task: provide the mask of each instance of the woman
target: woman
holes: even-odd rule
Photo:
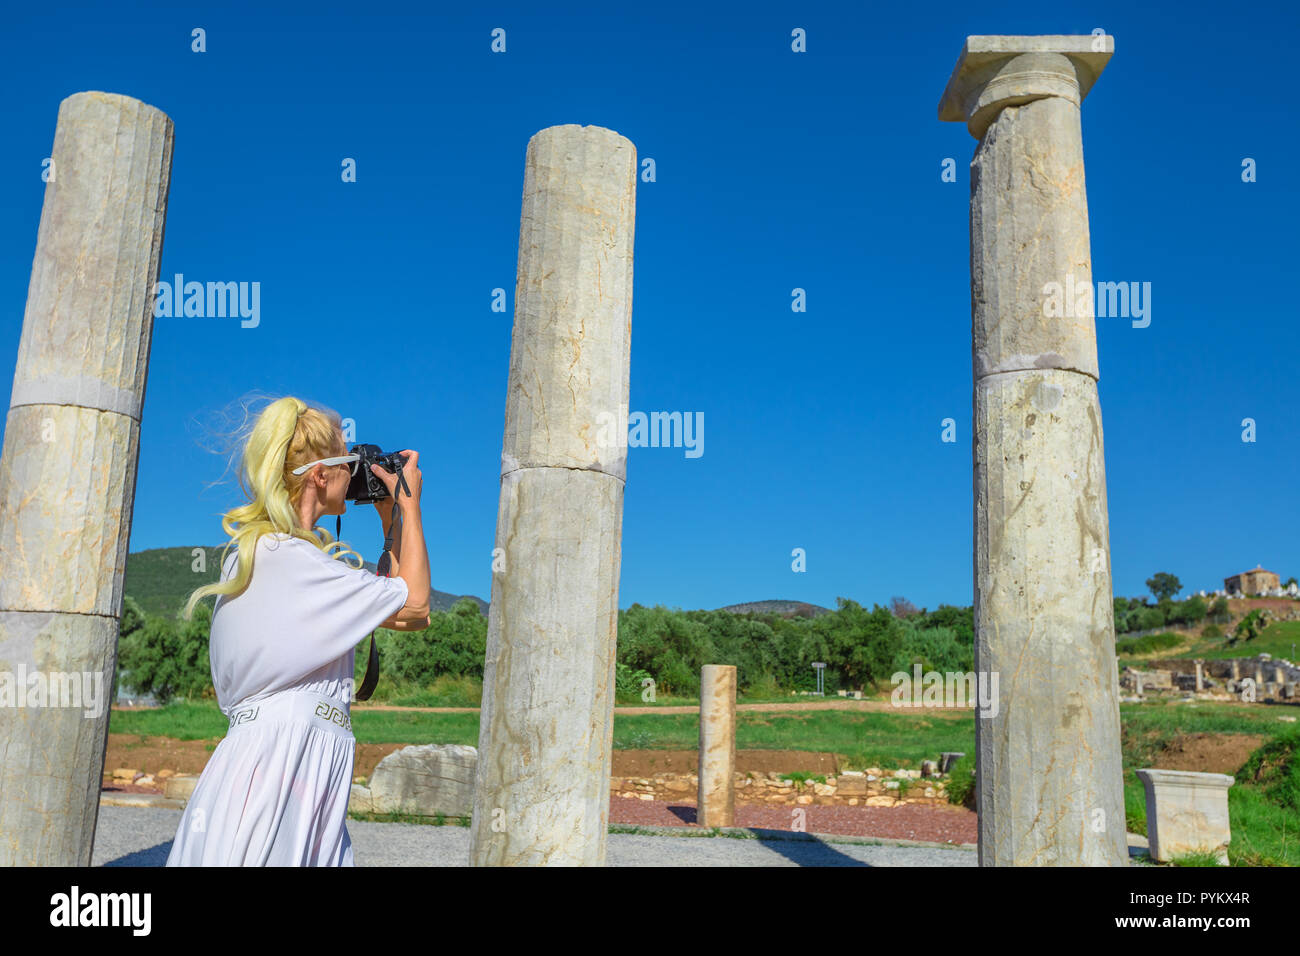
[[[421,483],[417,452],[409,450],[402,474],[409,489],[396,503],[402,510],[401,542],[394,542],[392,577],[380,577],[336,559],[348,549],[314,524],[323,515],[341,515],[356,456],[347,455],[338,415],[289,396],[269,404],[260,414],[244,448],[240,475],[248,483],[251,502],[227,512],[221,523],[238,551],[224,558],[220,582],[196,589],[184,609],[187,620],[201,597],[217,593],[210,634],[211,669],[218,702],[231,727],[208,762],[185,809],[167,861],[168,866],[294,865],[351,866],[355,863],[345,823],[356,745],[350,722],[355,646],[376,627],[413,631],[428,625],[429,569],[419,507]],[[391,523],[394,498],[376,503],[385,530]],[[398,477],[376,466],[373,471],[392,494]]]

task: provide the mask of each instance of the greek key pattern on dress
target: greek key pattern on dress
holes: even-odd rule
[[[230,724],[233,727],[256,719],[259,713],[260,708],[254,706],[254,708],[238,711],[232,716]]]
[[[317,707],[314,715],[342,727],[347,730],[351,731],[351,724],[350,717],[342,709],[332,706],[325,702],[321,702]]]

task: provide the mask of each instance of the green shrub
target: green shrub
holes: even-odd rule
[[[1249,783],[1257,786],[1269,801],[1281,807],[1293,810],[1300,810],[1300,756],[1296,752],[1300,744],[1300,733],[1293,732],[1276,737],[1256,749],[1235,775],[1238,783]]]
[[[1218,625],[1211,623],[1205,625],[1201,632],[1201,637],[1207,639],[1219,639],[1223,637],[1223,631]]]
[[[911,675],[915,663],[921,663],[922,671],[955,672],[967,673],[973,670],[973,646],[959,641],[953,631],[945,627],[917,629],[908,622],[903,622],[901,645],[893,660],[891,673],[903,672]]]
[[[419,631],[384,633],[381,642],[383,672],[397,680],[426,685],[443,675],[482,677],[486,653],[487,621],[474,601],[463,597],[448,611],[431,613],[429,626]],[[358,647],[356,669],[359,681],[365,670],[368,654],[369,642],[364,640]]]
[[[634,670],[622,662],[617,662],[616,667],[616,702],[630,702],[643,703],[643,681],[652,678],[646,671],[639,669]]]
[[[764,699],[785,696],[774,675],[767,673],[763,673],[755,681],[745,688],[745,695],[751,698]]]
[[[1267,626],[1262,620],[1262,613],[1260,609],[1256,609],[1249,612],[1237,625],[1228,643],[1233,645],[1239,640],[1252,640]]]
[[[949,769],[949,777],[946,787],[946,793],[950,803],[967,807],[972,810],[976,810],[976,781],[973,772],[975,768],[975,759],[972,754],[962,758]]]

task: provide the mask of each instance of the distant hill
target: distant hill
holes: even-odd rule
[[[192,570],[195,561],[194,546],[151,549],[127,555],[124,592],[137,601],[144,611],[151,614],[173,617],[182,609],[191,592],[201,585],[214,582],[218,579],[223,546],[202,548],[205,557],[204,572]],[[430,610],[447,610],[463,596],[431,589],[429,601]],[[484,616],[488,611],[488,603],[474,595],[467,595],[477,603]],[[374,562],[368,560],[363,566],[372,573],[377,567]]]
[[[735,614],[775,614],[785,618],[802,617],[815,617],[832,612],[828,608],[804,602],[785,600],[765,600],[727,606],[717,609]]]

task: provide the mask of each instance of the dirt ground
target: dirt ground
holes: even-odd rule
[[[151,775],[167,768],[177,773],[200,774],[219,740],[184,741],[160,736],[147,737],[143,743],[137,734],[109,734],[104,773],[109,776],[116,768],[131,768]],[[1233,774],[1267,738],[1258,735],[1198,733],[1173,737],[1154,762],[1156,768]],[[769,750],[737,750],[736,761],[738,772],[805,772],[821,774],[837,774],[838,764],[834,753]],[[658,772],[691,772],[697,769],[696,750],[614,750],[611,775],[621,777],[646,777]],[[405,744],[357,743],[353,775],[369,778],[381,759]]]
[[[164,737],[149,737],[142,744],[138,735],[110,734],[104,772],[109,775],[117,768],[135,769],[147,774],[155,774],[165,769],[188,774],[200,774],[217,742],[201,740],[185,741]],[[738,750],[736,756],[738,772],[804,772],[833,775],[839,769],[835,755],[828,753],[768,750]],[[691,772],[697,769],[697,752],[693,750],[614,750],[612,775],[620,777],[646,777],[658,772]],[[353,775],[369,778],[382,758],[406,744],[357,743]]]
[[[1177,736],[1167,743],[1156,760],[1154,766],[1161,769],[1234,774],[1248,758],[1252,752],[1269,739],[1261,735],[1196,733]]]
[[[160,736],[150,736],[141,744],[139,735],[109,733],[104,769],[106,776],[119,767],[138,770],[148,774],[156,774],[163,769],[171,769],[177,773],[196,774],[201,772],[218,740],[191,740],[186,741]]]

